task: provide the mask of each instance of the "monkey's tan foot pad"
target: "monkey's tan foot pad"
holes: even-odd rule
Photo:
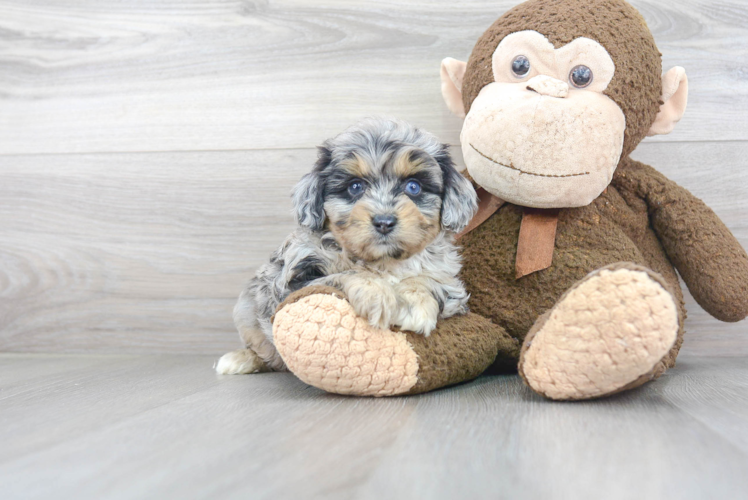
[[[416,384],[418,368],[417,355],[406,339],[405,334],[376,328],[369,325],[367,321],[356,315],[351,305],[338,293],[301,294],[281,305],[275,315],[273,326],[274,343],[290,371],[306,383],[332,393],[366,396],[389,396],[406,393]]]
[[[519,371],[526,382],[537,393],[556,400],[577,400],[605,396],[641,385],[662,371],[661,362],[675,343],[679,329],[677,306],[663,279],[648,269],[625,263],[606,267],[590,274],[566,293],[549,312],[539,318],[525,340],[520,357]]]

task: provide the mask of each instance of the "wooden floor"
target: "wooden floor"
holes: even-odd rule
[[[422,396],[381,400],[328,396],[283,373],[220,378],[210,368],[220,353],[239,347],[230,312],[243,283],[291,229],[289,190],[315,161],[315,146],[365,115],[390,115],[413,122],[451,144],[458,164],[460,120],[450,115],[440,96],[439,63],[446,56],[465,60],[479,35],[517,0],[432,1],[354,0],[0,0],[0,498],[327,498],[748,499],[748,324],[721,324],[701,310],[687,293],[686,343],[677,367],[652,385],[611,399],[576,404],[548,403],[525,389],[516,376],[492,377]],[[690,96],[687,114],[672,134],[648,139],[633,153],[708,203],[748,248],[748,9],[745,0],[631,0],[644,15],[663,54],[664,68],[683,65],[689,74]]]
[[[214,358],[203,356],[143,355],[106,356],[15,354],[0,355],[0,498],[124,498],[264,498],[481,499],[485,498],[580,499],[739,499],[748,497],[748,359],[744,357],[705,357],[684,353],[677,367],[656,382],[638,390],[604,400],[581,403],[548,403],[524,387],[517,376],[483,377],[471,383],[416,397],[379,399],[332,396],[307,386],[290,375],[278,373],[220,377],[210,369]]]

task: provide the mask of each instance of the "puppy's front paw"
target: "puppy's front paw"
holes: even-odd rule
[[[393,318],[397,311],[397,300],[391,287],[379,280],[364,280],[353,282],[346,289],[346,293],[350,304],[358,315],[368,320],[369,324],[375,327],[385,329],[389,328],[392,324]]]
[[[410,305],[401,315],[398,322],[403,330],[410,331],[428,336],[435,328],[437,323],[439,310],[438,305],[434,299],[433,303],[428,302],[420,304],[417,306]]]
[[[438,315],[422,309],[416,309],[411,311],[403,317],[400,326],[404,330],[417,333],[421,333],[428,337],[435,328]]]
[[[399,308],[396,323],[403,329],[428,336],[435,329],[440,311],[439,304],[431,292],[428,281],[417,279],[409,279],[400,283],[397,288],[399,296]]]
[[[397,302],[391,294],[384,293],[380,294],[372,294],[365,298],[359,298],[350,301],[357,314],[367,319],[370,325],[379,328],[386,329],[390,327],[392,323],[393,314],[397,307]]]

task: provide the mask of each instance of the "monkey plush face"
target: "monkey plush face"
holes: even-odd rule
[[[473,179],[491,193],[515,204],[544,208],[580,206],[587,205],[601,193],[610,182],[621,155],[626,121],[624,114],[615,102],[604,94],[615,72],[615,66],[608,52],[596,41],[581,37],[556,50],[545,36],[535,31],[520,31],[504,38],[493,53],[492,70],[494,81],[484,87],[473,102],[461,132],[461,141],[464,158]]]
[[[442,62],[442,91],[450,110],[465,118],[461,137],[464,160],[471,177],[486,190],[498,197],[518,205],[541,208],[577,207],[589,204],[607,187],[622,156],[628,155],[647,133],[668,133],[686,110],[687,82],[682,68],[675,68],[661,78],[660,54],[644,21],[635,9],[622,0],[531,0],[511,10],[490,27],[477,43],[467,64],[448,58]]]

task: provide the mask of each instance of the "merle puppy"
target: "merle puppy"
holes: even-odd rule
[[[368,119],[348,129],[319,148],[319,158],[312,172],[304,176],[293,191],[293,204],[298,227],[260,269],[241,294],[234,310],[234,321],[246,348],[225,354],[215,367],[219,373],[232,374],[286,369],[273,344],[272,317],[278,305],[292,292],[308,285],[322,284],[337,288],[344,292],[355,311],[374,326],[385,328],[393,326],[427,335],[435,328],[438,319],[466,313],[468,296],[458,276],[461,266],[460,256],[452,237],[467,225],[477,208],[477,197],[469,181],[456,170],[445,145],[430,134],[397,120]]]

